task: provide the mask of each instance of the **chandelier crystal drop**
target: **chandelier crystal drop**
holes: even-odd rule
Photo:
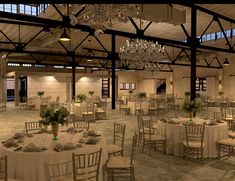
[[[84,13],[82,22],[89,24],[93,29],[98,30],[104,30],[109,27],[113,26],[113,24],[116,18],[119,22],[127,23],[129,19],[127,14],[128,4],[89,4],[84,6],[86,6],[86,13]],[[72,12],[71,17],[71,24],[77,24],[79,21],[78,17],[76,17],[76,13],[74,12]]]
[[[158,42],[154,43],[154,42],[141,39],[130,40],[126,40],[126,44],[122,47],[121,47],[119,52],[119,56],[123,64],[124,64],[130,68],[143,68],[147,70],[157,70],[159,69],[158,62],[164,58],[165,56],[164,46],[158,44]]]

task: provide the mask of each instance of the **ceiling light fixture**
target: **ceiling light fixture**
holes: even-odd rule
[[[229,65],[230,64],[227,57],[226,58],[223,64],[224,65]]]
[[[70,41],[70,37],[67,35],[66,30],[65,28],[63,32],[61,35],[59,40],[62,41]]]

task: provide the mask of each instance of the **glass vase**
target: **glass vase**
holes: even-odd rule
[[[59,124],[56,124],[52,125],[52,132],[53,136],[52,140],[58,140],[59,126]]]

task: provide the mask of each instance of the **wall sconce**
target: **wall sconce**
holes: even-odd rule
[[[174,82],[170,81],[170,85],[173,85],[173,83]]]
[[[222,82],[220,79],[219,82],[220,86]]]

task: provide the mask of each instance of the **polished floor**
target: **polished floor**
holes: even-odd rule
[[[218,160],[216,159],[194,160],[186,162],[183,157],[178,157],[170,155],[163,154],[160,152],[153,152],[151,157],[146,153],[142,154],[139,150],[136,157],[135,167],[136,181],[171,181],[175,180],[182,181],[235,181],[235,157],[225,158]],[[24,121],[36,121],[40,119],[39,115],[39,111],[21,110],[17,107],[12,104],[7,104],[7,112],[0,112],[0,138],[2,139],[19,131],[24,131]],[[112,141],[113,131],[113,123],[115,122],[122,123],[127,125],[126,133],[126,137],[124,145],[125,153],[127,156],[130,153],[131,139],[134,133],[137,129],[137,123],[136,116],[122,115],[119,114],[118,110],[108,110],[108,120],[103,120],[97,121],[91,124],[91,129],[97,130],[107,136],[108,141]],[[123,181],[125,179],[120,179]]]

